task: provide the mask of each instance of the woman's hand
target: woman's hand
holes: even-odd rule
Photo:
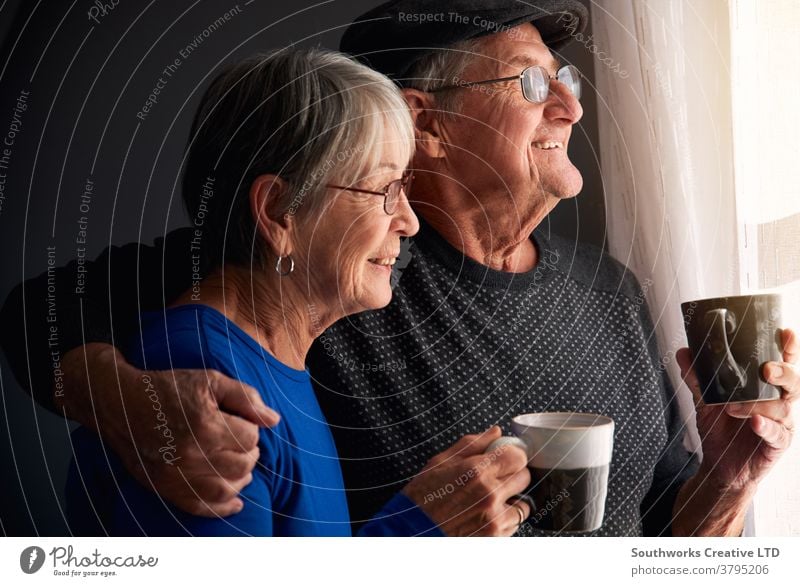
[[[207,517],[228,516],[241,510],[243,504],[237,493],[252,480],[252,472],[259,455],[257,444],[260,426],[273,426],[279,422],[279,415],[264,405],[258,392],[249,386],[211,370],[141,371],[131,366],[113,346],[93,343],[72,350],[63,357],[64,391],[56,396],[57,405],[65,410],[65,415],[94,430],[108,443],[127,469],[141,484],[188,513]]]
[[[432,458],[418,475],[402,491],[412,500],[449,536],[506,536],[514,534],[521,523],[530,513],[528,505],[520,500],[511,505],[507,502],[527,488],[530,481],[526,455],[519,447],[505,445],[484,454],[490,443],[501,436],[501,428],[494,426],[482,434],[465,436],[448,449]]]

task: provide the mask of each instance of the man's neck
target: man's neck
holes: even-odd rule
[[[426,222],[452,246],[468,257],[485,266],[497,271],[516,273],[526,272],[534,269],[538,261],[538,252],[530,236],[542,218],[529,221],[521,225],[511,225],[498,219],[497,221],[487,215],[485,209],[480,209],[476,212],[456,215],[441,213],[433,207],[426,206],[417,212]]]

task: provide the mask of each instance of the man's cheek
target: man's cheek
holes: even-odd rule
[[[541,163],[538,159],[537,152],[539,150],[531,146],[526,150],[527,156],[525,163],[528,167],[528,172],[530,177],[533,182],[538,183],[541,177],[541,169],[540,167]]]

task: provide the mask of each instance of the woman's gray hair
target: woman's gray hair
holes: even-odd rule
[[[252,182],[262,174],[275,174],[290,186],[276,205],[302,223],[314,217],[325,205],[326,183],[353,184],[378,165],[384,149],[388,128],[403,140],[409,162],[414,150],[414,129],[407,106],[396,86],[381,74],[341,54],[321,49],[283,49],[256,55],[228,67],[214,79],[200,103],[191,130],[183,182],[183,198],[198,236],[204,270],[230,263],[248,266],[253,262],[266,267],[267,251],[258,234],[250,208],[249,193]]]

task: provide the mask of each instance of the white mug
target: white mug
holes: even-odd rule
[[[498,438],[487,448],[487,452],[499,449],[506,445],[514,445],[526,451],[532,482],[527,492],[519,496],[532,506],[530,521],[538,529],[561,532],[577,532],[594,531],[602,526],[609,470],[613,449],[614,421],[609,417],[587,413],[530,413],[512,418],[512,430],[515,435]]]

